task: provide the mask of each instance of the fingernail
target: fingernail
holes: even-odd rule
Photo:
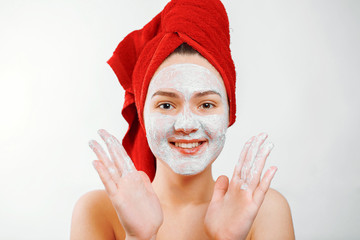
[[[248,140],[247,142],[250,143],[254,140],[255,136],[253,136],[249,139]]]
[[[93,140],[90,140],[88,143],[89,147],[93,149],[94,147]]]
[[[266,146],[266,147],[268,150],[272,150],[274,148],[274,144],[272,142],[268,142]]]
[[[262,141],[263,140],[267,137],[267,133],[261,133],[259,137]]]
[[[104,135],[104,131],[106,131],[104,129],[100,129],[96,132],[101,136]]]

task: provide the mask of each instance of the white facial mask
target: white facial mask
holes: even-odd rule
[[[225,134],[228,127],[229,119],[229,112],[226,91],[222,79],[219,79],[216,75],[206,68],[199,65],[191,64],[175,64],[164,68],[159,73],[155,75],[149,85],[147,97],[144,108],[144,119],[148,143],[153,153],[157,159],[164,162],[176,173],[184,175],[194,175],[201,172],[210,164],[215,160],[220,153],[225,143]],[[220,113],[212,114],[200,114],[196,112],[190,102],[191,98],[197,93],[203,93],[209,91],[217,92],[220,96],[223,109]],[[160,112],[152,110],[151,101],[154,94],[159,91],[170,91],[174,91],[181,97],[182,109],[175,114],[169,114],[165,111]],[[193,143],[179,143],[179,142],[189,141]],[[197,146],[200,142],[201,146]]]

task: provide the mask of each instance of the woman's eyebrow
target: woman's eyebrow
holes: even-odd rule
[[[221,98],[221,94],[217,92],[212,90],[207,90],[209,91],[199,92],[194,95],[195,98],[203,97],[203,96],[215,94],[220,96]]]
[[[152,98],[155,96],[159,95],[161,96],[165,96],[175,98],[180,98],[179,95],[176,94],[176,93],[164,91],[159,91],[155,92],[152,96]]]

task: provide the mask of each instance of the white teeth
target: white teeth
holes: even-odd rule
[[[198,147],[200,144],[199,142],[189,143],[183,143],[175,142],[175,146],[177,147],[184,148],[188,148],[186,149]]]

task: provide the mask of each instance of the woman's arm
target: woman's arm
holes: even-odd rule
[[[273,189],[269,189],[266,195],[263,203],[253,224],[253,229],[251,239],[256,240],[260,240],[264,239],[271,240],[290,240],[295,239],[292,218],[289,205],[287,201],[280,193]]]

